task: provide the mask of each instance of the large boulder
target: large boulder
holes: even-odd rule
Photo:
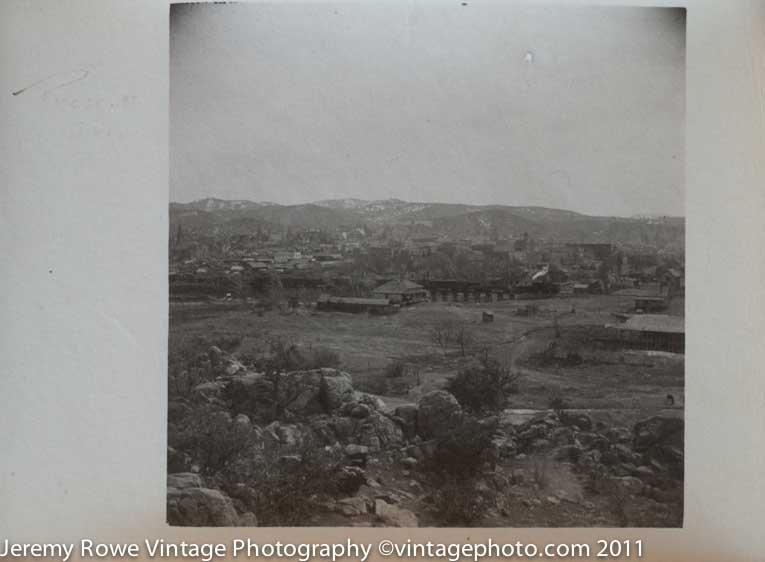
[[[321,369],[320,371],[322,376],[320,389],[322,394],[322,401],[324,406],[327,411],[331,411],[337,409],[344,403],[352,399],[354,394],[351,376],[347,373],[333,369]]]
[[[416,516],[412,511],[392,505],[381,499],[375,500],[375,514],[386,526],[397,527],[418,527],[418,520]]]
[[[182,488],[168,487],[167,496],[167,520],[170,525],[185,526],[240,526],[240,518],[236,511],[230,498],[217,490],[197,487],[190,487]]]
[[[361,467],[365,467],[367,463],[367,459],[369,454],[369,447],[364,445],[350,444],[343,449],[349,462],[353,465]]]
[[[462,422],[462,409],[456,398],[448,392],[443,390],[434,390],[423,396],[418,403],[417,422],[417,434],[424,439],[439,438],[447,435]]]
[[[203,482],[201,478],[198,474],[187,472],[182,473],[168,474],[167,479],[167,484],[168,488],[184,489],[189,488],[203,488]]]
[[[394,412],[394,417],[402,428],[404,435],[407,439],[413,439],[416,434],[417,429],[418,407],[414,404],[405,404],[396,408]]]
[[[670,476],[679,479],[684,478],[684,419],[659,416],[655,416],[637,423],[634,427],[634,436],[633,446],[634,450],[642,454],[643,460],[647,462],[657,461],[667,467]]]
[[[333,369],[326,368],[269,375],[261,373],[251,373],[237,374],[228,381],[225,388],[225,395],[235,413],[243,413],[249,416],[252,420],[267,423],[280,418],[299,419],[325,413],[331,413],[345,403],[354,399],[351,376],[347,373]]]
[[[345,372],[329,368],[322,368],[305,371],[298,371],[282,374],[276,379],[277,391],[277,398],[280,409],[287,411],[299,417],[304,417],[322,413],[330,413],[337,409],[344,403],[353,399],[354,395],[351,376]]]
[[[233,412],[246,414],[250,419],[266,423],[272,421],[278,414],[273,381],[263,373],[248,373],[232,378],[226,386],[224,394],[229,403]]]
[[[356,420],[357,426],[354,432],[354,441],[359,444],[367,446],[374,452],[387,448],[403,444],[403,433],[401,427],[390,418],[384,414],[377,411],[373,411],[365,418]]]
[[[255,527],[259,526],[258,520],[255,514],[251,512],[247,512],[239,515],[239,519],[238,526],[243,527]]]
[[[363,419],[369,416],[371,412],[370,407],[364,404],[356,404],[350,412],[350,416],[359,419]]]
[[[299,418],[326,412],[321,399],[323,376],[321,370],[311,370],[309,371],[296,371],[278,375],[274,380],[277,402],[280,416],[285,410]]]
[[[359,404],[365,405],[375,410],[382,412],[387,412],[388,410],[386,403],[378,396],[364,392],[354,391],[353,394],[353,401]]]
[[[341,499],[337,501],[337,507],[340,512],[347,516],[355,516],[367,514],[367,505],[365,497],[354,496]]]
[[[373,395],[361,392],[353,391],[350,396],[350,400],[343,403],[339,408],[335,409],[332,413],[361,419],[366,417],[373,411],[377,411],[383,413],[389,413],[384,401],[378,397]]]
[[[638,451],[645,451],[657,445],[676,447],[682,450],[684,443],[684,420],[681,418],[677,418],[661,416],[653,416],[653,417],[637,422],[633,428],[634,440],[634,448]]]

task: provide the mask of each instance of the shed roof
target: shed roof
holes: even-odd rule
[[[413,291],[424,291],[425,289],[420,285],[411,281],[405,280],[392,280],[374,289],[373,293],[392,294],[402,294]]]
[[[337,304],[349,304],[369,306],[388,306],[390,303],[388,299],[374,298],[341,297],[335,297],[323,295],[319,297],[318,302]]]
[[[624,330],[647,332],[676,333],[685,333],[684,317],[659,314],[641,314],[631,316],[624,322],[620,324],[614,324],[609,326],[617,329]]]

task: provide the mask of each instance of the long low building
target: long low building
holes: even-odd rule
[[[661,314],[638,314],[629,317],[622,323],[605,326],[615,331],[617,339],[628,345],[640,348],[678,353],[684,353],[685,327],[684,317]]]
[[[334,297],[326,295],[321,295],[317,301],[316,306],[318,310],[358,313],[385,314],[395,313],[399,309],[398,305],[392,304],[389,299],[375,298],[339,297]]]
[[[412,304],[427,300],[429,296],[428,291],[422,286],[416,283],[406,280],[392,280],[374,289],[373,294],[380,298],[391,299],[389,301],[404,304]]]

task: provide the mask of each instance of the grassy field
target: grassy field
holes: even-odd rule
[[[639,418],[658,413],[682,415],[684,379],[684,356],[636,351],[609,350],[587,338],[588,329],[614,322],[613,314],[629,311],[634,297],[630,293],[527,301],[504,301],[493,303],[437,302],[423,303],[389,316],[314,311],[308,308],[300,308],[292,312],[258,312],[248,304],[170,304],[170,340],[171,362],[173,350],[194,342],[219,345],[245,361],[267,351],[272,340],[292,341],[303,349],[326,348],[340,355],[342,369],[352,374],[356,388],[384,396],[389,405],[414,401],[424,393],[441,386],[476,356],[487,354],[509,362],[520,375],[518,393],[512,397],[511,408],[546,409],[553,398],[563,398],[570,408],[589,410],[609,423],[630,423]],[[443,347],[434,341],[433,330],[450,322],[463,324],[471,337],[464,355],[456,344]],[[577,365],[535,363],[529,360],[553,343],[573,349],[582,357]],[[384,374],[393,361],[406,364],[403,376],[393,379]],[[482,323],[482,311],[494,311],[494,322]],[[675,299],[670,308],[676,313],[683,311],[682,299]],[[675,396],[675,408],[666,409],[666,394]],[[537,310],[528,316],[522,312],[531,305]]]

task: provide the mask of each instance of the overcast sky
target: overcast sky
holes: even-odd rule
[[[684,214],[685,20],[683,11],[654,8],[526,8],[466,2],[432,4],[379,2],[363,4],[217,4],[173,5],[171,12],[171,200],[184,202],[209,196],[293,204],[328,198],[400,198],[404,200],[547,206],[601,215]]]

